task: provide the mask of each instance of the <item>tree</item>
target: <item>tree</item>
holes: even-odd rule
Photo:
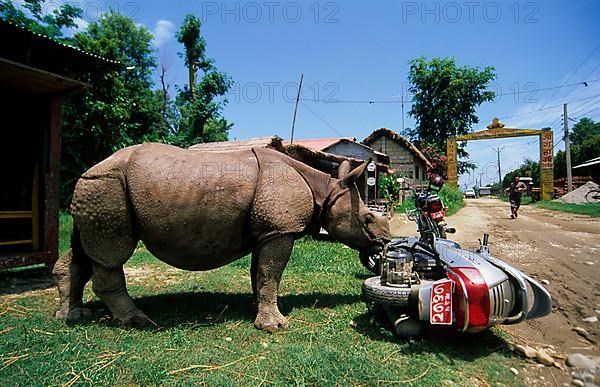
[[[423,144],[436,147],[438,152],[445,152],[448,137],[463,135],[470,132],[472,125],[479,122],[475,109],[483,102],[492,101],[495,96],[495,92],[487,91],[488,83],[496,78],[495,69],[491,67],[480,68],[466,66],[458,67],[454,58],[435,58],[429,61],[422,57],[411,60],[408,78],[411,85],[409,90],[413,95],[413,103],[409,114],[416,119],[416,127],[408,132],[409,137],[419,146]],[[458,161],[458,168],[459,175],[476,166],[465,161]],[[464,144],[458,144],[458,157],[463,159],[468,157],[468,153],[464,149]]]
[[[0,17],[5,20],[12,23],[37,33],[56,39],[61,39],[63,36],[62,28],[72,28],[77,26],[75,20],[82,16],[83,10],[72,4],[64,3],[49,13],[43,13],[47,7],[46,2],[50,6],[56,6],[55,3],[44,0],[23,0],[22,5],[32,17],[28,17],[26,13],[21,9],[15,6],[14,2],[10,0],[0,0]]]
[[[196,16],[188,14],[176,36],[179,42],[183,44],[185,51],[181,54],[188,69],[188,86],[180,89],[176,99],[176,104],[179,109],[179,125],[171,141],[179,145],[188,145],[199,142],[218,141],[226,140],[228,130],[233,126],[222,117],[222,110],[228,99],[217,100],[217,98],[224,96],[233,84],[228,75],[217,70],[212,59],[208,58],[205,53],[206,47],[205,39],[200,35],[201,22]],[[202,71],[201,81],[197,81],[198,71]]]
[[[570,135],[571,147],[571,152],[572,166],[584,163],[586,161],[600,156],[600,122],[596,122],[590,118],[584,117],[577,122],[573,127]],[[566,163],[564,151],[558,151],[554,159],[554,169],[555,177],[561,178],[566,176]],[[572,170],[576,174],[580,171]]]
[[[573,146],[582,146],[587,141],[595,137],[600,136],[600,122],[595,122],[591,118],[584,117],[579,120],[573,127],[570,136],[570,141]],[[600,156],[598,153],[595,157]]]
[[[524,163],[522,164],[516,169],[506,174],[502,180],[502,184],[503,188],[507,188],[511,183],[514,179],[515,176],[524,177],[532,177],[532,182],[535,187],[540,187],[540,167],[539,163],[529,159],[525,159]]]
[[[169,133],[161,112],[162,102],[160,96],[152,90],[153,84],[151,77],[156,66],[156,62],[151,44],[153,36],[145,27],[138,26],[129,18],[113,11],[102,15],[98,22],[90,23],[86,31],[76,33],[73,38],[73,43],[83,50],[118,61],[122,64],[87,74],[87,81],[92,87],[80,95],[73,96],[65,101],[63,120],[62,190],[63,205],[70,200],[70,194],[78,177],[83,171],[122,147],[150,140],[159,142]]]
[[[428,176],[437,175],[447,178],[447,158],[445,152],[443,152],[434,144],[428,143],[423,140],[420,144],[419,148],[426,158],[430,161],[432,165],[428,172]]]

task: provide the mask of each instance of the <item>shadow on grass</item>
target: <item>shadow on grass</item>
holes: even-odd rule
[[[373,340],[391,342],[396,342],[401,345],[401,352],[407,355],[428,353],[437,354],[445,357],[449,365],[453,365],[453,359],[464,361],[471,361],[497,352],[504,353],[508,357],[512,356],[508,343],[492,330],[487,330],[473,334],[461,334],[451,331],[426,331],[422,338],[409,340],[398,338],[394,333],[394,328],[383,311],[375,309],[357,316],[354,320],[357,324],[357,331]]]
[[[42,290],[55,286],[49,268],[44,265],[36,265],[38,266],[19,269],[15,269],[0,271],[0,295],[19,294],[29,291]]]
[[[143,311],[162,328],[176,327],[185,324],[190,324],[211,326],[228,321],[244,321],[253,322],[256,314],[252,306],[252,297],[250,293],[195,292],[181,292],[140,297],[135,299],[136,306]],[[353,304],[360,301],[360,297],[356,295],[335,295],[317,292],[313,293],[280,296],[281,312],[285,315],[289,315],[294,309],[313,308],[333,308],[340,305]],[[84,305],[93,311],[93,320],[103,320],[102,315],[107,312],[104,304],[99,301],[93,301]],[[77,325],[95,324],[90,320],[77,322]]]

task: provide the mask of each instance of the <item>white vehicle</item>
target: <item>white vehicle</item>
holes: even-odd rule
[[[464,194],[465,198],[476,198],[476,194],[474,189],[470,188],[468,190],[467,188]]]

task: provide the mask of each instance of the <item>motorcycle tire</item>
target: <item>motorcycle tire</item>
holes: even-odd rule
[[[362,263],[364,267],[374,274],[380,275],[380,272],[382,255],[381,253],[373,255],[366,254],[361,252],[359,255],[360,262]]]
[[[377,304],[390,305],[402,307],[405,307],[409,305],[411,300],[418,296],[417,293],[420,285],[414,285],[411,287],[396,287],[381,285],[381,276],[379,276],[369,278],[363,282],[362,289],[363,297],[367,300]]]

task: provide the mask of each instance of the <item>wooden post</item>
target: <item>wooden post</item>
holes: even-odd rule
[[[44,249],[50,253],[50,264],[54,263],[58,258],[58,239],[59,229],[58,214],[60,205],[59,192],[60,152],[61,154],[60,136],[62,96],[52,96],[50,103],[50,123],[48,141],[48,169],[45,173],[45,188],[44,207],[45,211],[44,222]]]
[[[454,187],[457,187],[458,183],[457,168],[457,156],[456,141],[453,137],[447,140],[447,179],[449,184]]]

